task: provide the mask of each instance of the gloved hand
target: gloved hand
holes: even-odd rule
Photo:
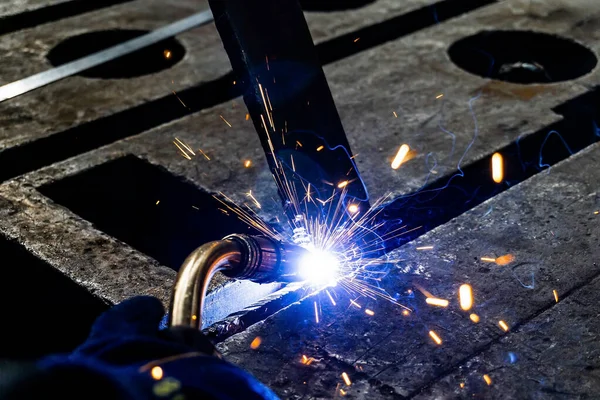
[[[39,361],[38,368],[45,372],[45,381],[51,381],[51,392],[56,389],[58,396],[65,397],[144,400],[151,399],[191,400],[196,399],[236,399],[277,400],[276,395],[245,371],[220,359],[209,341],[196,329],[179,327],[159,331],[158,326],[164,314],[162,304],[156,298],[143,296],[127,300],[107,311],[97,319],[87,340],[71,354],[51,356]],[[44,398],[53,397],[45,389]]]

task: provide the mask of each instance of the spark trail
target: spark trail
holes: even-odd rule
[[[272,157],[273,169],[273,178],[283,201],[284,212],[288,217],[286,227],[277,229],[261,220],[254,209],[261,209],[261,205],[251,191],[247,195],[252,201],[253,207],[246,205],[239,206],[223,193],[219,193],[216,197],[228,211],[234,214],[241,220],[264,235],[279,241],[296,243],[308,249],[313,255],[313,259],[306,263],[307,290],[320,293],[323,288],[336,286],[335,290],[342,289],[354,298],[366,297],[372,299],[382,298],[410,311],[408,307],[401,304],[380,286],[380,282],[387,274],[391,266],[402,261],[385,255],[384,242],[398,237],[419,228],[409,229],[405,224],[381,235],[377,233],[386,221],[377,218],[384,208],[380,206],[389,200],[387,196],[377,200],[369,210],[361,210],[348,195],[348,179],[330,183],[331,190],[328,194],[318,191],[315,184],[306,180],[296,172],[294,154],[289,155],[289,160],[278,157],[272,141],[273,135],[282,135],[282,142],[286,140],[286,129],[277,128],[268,92],[258,84],[264,110],[260,116],[270,150],[266,157]],[[335,295],[328,290],[326,299],[335,304]],[[327,270],[333,275],[323,281],[323,271]],[[333,150],[326,146],[318,146],[314,151]],[[297,148],[303,148],[302,141],[297,141]],[[309,265],[317,266],[310,271]]]

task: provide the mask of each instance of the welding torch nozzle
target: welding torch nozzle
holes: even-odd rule
[[[212,276],[219,271],[230,278],[250,280],[259,283],[302,281],[298,273],[299,260],[309,251],[301,247],[293,244],[279,242],[268,237],[234,234],[226,237],[219,241],[210,242],[199,247],[188,256],[180,269],[173,289],[169,320],[171,326],[188,326],[200,329],[202,325],[202,314],[206,293]]]

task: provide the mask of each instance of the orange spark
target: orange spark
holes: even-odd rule
[[[340,189],[346,187],[348,185],[349,181],[345,180],[347,181],[340,182],[338,185],[338,189],[339,187]]]
[[[188,109],[190,109],[177,94],[174,90],[172,92],[173,94],[178,100],[182,105],[183,106]]]
[[[307,357],[306,355],[302,355],[301,363],[305,365],[309,365],[316,360],[312,357]]]
[[[430,297],[426,298],[426,304],[442,307],[446,307],[449,305],[449,301],[448,300]]]
[[[160,202],[160,200],[157,200],[156,204],[157,206]]]
[[[231,129],[232,125],[221,115],[220,116],[220,117]]]
[[[487,385],[491,385],[492,383],[492,381],[490,377],[488,376],[490,375],[485,374],[484,373],[483,378]]]
[[[496,258],[486,257],[480,257],[481,261],[488,262],[495,262],[496,260]]]
[[[357,37],[356,40],[355,38],[353,42],[355,43],[359,41],[360,39],[360,37]]]
[[[250,114],[248,112],[245,117],[245,119],[247,122],[250,118]]]
[[[402,311],[402,315],[404,316],[408,316],[410,315],[410,311],[409,311],[405,309],[405,310]]]
[[[354,204],[352,204],[348,206],[348,210],[351,214],[355,214],[359,210],[358,205]]]
[[[196,155],[195,154],[190,146],[185,143],[179,139],[177,138],[174,139],[180,144],[188,151],[194,155]]]
[[[394,111],[393,110],[393,114],[395,118],[398,118],[398,116],[396,112]]]
[[[425,288],[420,285],[416,283],[413,283],[414,286],[427,298],[435,298],[435,297],[432,293],[428,292]],[[409,289],[407,294],[411,294],[413,290]]]
[[[559,301],[559,299],[557,290],[553,290],[553,294],[556,302],[557,304]]]
[[[163,371],[161,367],[157,366],[156,366],[151,369],[151,376],[154,380],[158,380],[162,379],[163,375]]]
[[[403,144],[399,149],[395,157],[392,162],[391,167],[391,168],[395,170],[398,169],[406,157],[410,149],[410,148],[407,144]]]
[[[472,308],[473,304],[473,300],[472,289],[470,285],[468,284],[464,284],[460,286],[459,291],[459,300],[461,308],[466,311]]]
[[[171,51],[167,49],[168,50],[164,50],[163,55],[165,59],[169,59],[173,56],[172,55]]]
[[[183,156],[189,160],[191,160],[192,159],[188,152],[192,154],[191,155],[195,156],[195,154],[190,146],[185,143],[176,137],[174,141],[173,142],[179,150]]]
[[[503,164],[503,158],[501,154],[499,153],[494,153],[491,160],[492,164],[492,177],[493,181],[497,183],[501,183],[502,182],[504,177]]]
[[[347,373],[345,372],[343,372],[341,376],[342,376],[343,379],[346,386],[351,386],[352,383]]]
[[[430,337],[435,341],[437,345],[441,345],[442,344],[442,340],[434,331],[430,330],[429,333]]]
[[[436,96],[436,99],[438,99],[444,96],[443,94],[440,94]]]
[[[370,316],[373,316],[375,314],[374,311],[373,311],[369,309],[365,309],[365,313]]]
[[[322,145],[318,147],[317,147],[316,151],[320,151],[324,149],[324,146]]]
[[[509,330],[509,328],[507,324],[502,320],[501,319],[498,323],[499,325],[505,332]]]
[[[209,161],[211,160],[209,156],[201,149],[198,149],[199,152]]]
[[[506,254],[495,259],[495,263],[498,265],[503,266],[508,264],[512,262],[512,260],[513,262],[515,257],[511,254]]]
[[[250,348],[253,350],[255,350],[259,348],[262,342],[262,339],[258,336],[254,338],[250,345]]]
[[[251,167],[252,163],[251,160],[246,160],[244,163],[245,168],[247,168]]]
[[[430,250],[434,248],[434,246],[420,246],[422,247],[417,247],[416,250]]]
[[[470,314],[470,318],[472,322],[477,323],[480,321],[480,317],[476,314],[472,313],[474,314]]]

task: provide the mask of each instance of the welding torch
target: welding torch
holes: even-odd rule
[[[293,244],[280,242],[268,237],[234,234],[228,236],[221,240],[207,243],[197,248],[184,262],[179,272],[172,294],[171,310],[170,315],[170,326],[188,326],[200,329],[202,325],[202,312],[206,293],[212,276],[218,271],[231,278],[244,279],[259,283],[284,282],[292,282],[305,280],[301,270],[302,266],[311,261],[310,252],[306,249]]]

